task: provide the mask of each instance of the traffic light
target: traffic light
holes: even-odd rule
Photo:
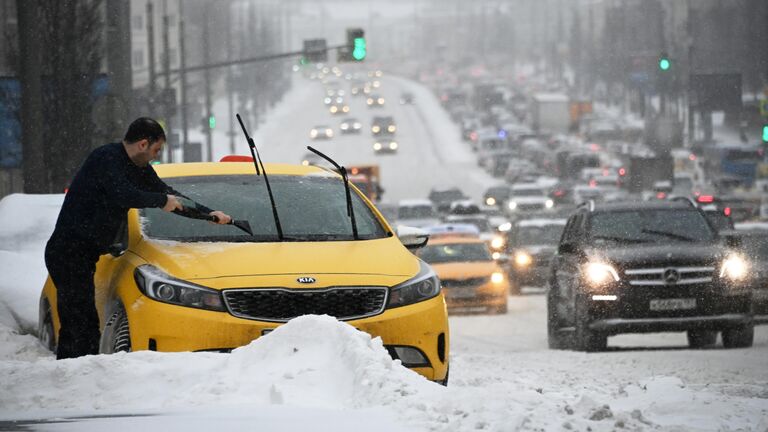
[[[666,53],[662,53],[659,58],[658,62],[658,66],[659,70],[663,71],[667,71],[671,69],[672,64],[670,59],[668,55]]]
[[[347,28],[347,48],[344,53],[340,57],[347,61],[363,61],[367,55],[367,43],[365,39],[364,32],[361,28]]]
[[[216,119],[214,115],[210,115],[208,118],[208,125],[209,129],[214,129],[216,126]]]
[[[762,137],[762,141],[764,144],[768,144],[768,124],[764,124],[762,128],[762,132],[761,137]]]

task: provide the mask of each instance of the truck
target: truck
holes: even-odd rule
[[[571,116],[571,109],[568,96],[560,93],[538,93],[533,95],[531,110],[534,131],[540,133],[545,131],[556,133],[567,133],[571,126],[572,121]]]
[[[347,168],[348,176],[349,180],[372,202],[377,202],[381,200],[384,191],[381,185],[380,174],[380,170],[378,165],[355,165]]]
[[[629,160],[629,166],[626,175],[626,179],[623,183],[630,193],[638,193],[644,190],[652,190],[655,184],[661,182],[668,182],[672,184],[674,176],[674,165],[672,156],[656,156],[652,157],[631,157]]]

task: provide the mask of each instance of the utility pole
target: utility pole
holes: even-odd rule
[[[106,9],[113,12],[106,15],[107,27],[107,52],[106,52],[108,72],[110,79],[109,102],[108,114],[109,118],[108,134],[110,139],[119,140],[127,127],[126,122],[129,118],[132,108],[132,82],[130,20],[130,3],[120,0],[107,0]]]
[[[148,101],[152,102],[154,100],[156,93],[156,85],[155,81],[156,77],[155,70],[155,56],[154,33],[154,14],[152,1],[148,0],[146,6],[147,24],[148,56],[149,88]],[[149,106],[155,106],[151,102]],[[154,116],[154,113],[149,113]]]
[[[205,102],[205,109],[206,117],[204,123],[210,122],[211,117],[213,116],[212,109],[212,95],[210,69],[206,68],[204,72]],[[210,28],[209,20],[205,18],[203,29],[203,64],[208,65],[210,61],[209,57],[210,47]],[[212,130],[209,125],[205,129],[206,139],[207,161],[213,161],[212,148]],[[210,17],[210,3],[206,3],[205,6],[206,17]]]
[[[170,22],[167,7],[167,0],[163,0],[163,47],[164,53],[163,57],[164,83],[164,88],[162,100],[163,101],[164,117],[168,143],[166,144],[167,150],[167,161],[171,163],[174,161],[173,152],[174,154],[174,146],[178,145],[172,137],[172,123],[171,119],[173,106],[176,102],[175,95],[171,86],[170,73],[170,59],[169,24]]]
[[[44,143],[43,130],[40,126],[45,124],[43,117],[41,72],[42,68],[42,47],[41,34],[38,28],[40,21],[38,13],[40,6],[40,0],[16,0],[17,17],[19,36],[19,52],[24,54],[19,57],[19,79],[21,86],[21,124],[22,134],[24,193],[51,193],[45,162],[46,157]]]
[[[185,22],[183,10],[183,4],[182,0],[178,0],[179,32],[179,38],[180,74],[180,93],[181,102],[180,111],[182,135],[182,161],[186,161],[189,143],[188,138],[188,117],[187,94],[188,89],[187,85],[186,74],[185,27]]]
[[[228,133],[230,140],[230,154],[235,154],[235,129],[234,118],[235,114],[234,109],[233,78],[232,67],[228,67],[227,70],[226,82],[228,102],[228,117],[229,125]],[[232,13],[231,9],[232,3],[231,1],[226,4],[227,10],[227,20],[226,24],[227,30],[226,38],[227,50],[227,61],[232,61],[232,40],[231,36],[232,32],[232,22],[231,17]]]

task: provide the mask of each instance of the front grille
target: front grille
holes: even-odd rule
[[[624,272],[631,286],[665,286],[684,285],[706,283],[712,282],[715,268],[710,266],[703,266],[699,267],[678,267],[656,268],[629,269]]]
[[[525,211],[544,210],[544,204],[540,203],[535,203],[531,204],[517,204],[516,210]]]
[[[315,314],[320,315],[325,314],[341,320],[351,320],[376,315],[383,311],[387,295],[387,287],[334,287],[316,290],[275,288],[225,290],[223,293],[226,305],[230,313],[237,317],[256,320],[278,322],[285,322],[300,315]]]
[[[448,288],[457,287],[455,288],[464,287],[469,287],[481,285],[488,281],[488,277],[477,277],[479,278],[457,279],[441,279],[441,283],[444,287]]]

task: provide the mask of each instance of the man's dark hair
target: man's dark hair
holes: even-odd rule
[[[161,125],[156,120],[146,117],[140,117],[132,122],[128,128],[128,129],[123,140],[128,143],[134,143],[146,139],[150,142],[150,144],[162,139],[164,142],[166,139],[166,135]]]

